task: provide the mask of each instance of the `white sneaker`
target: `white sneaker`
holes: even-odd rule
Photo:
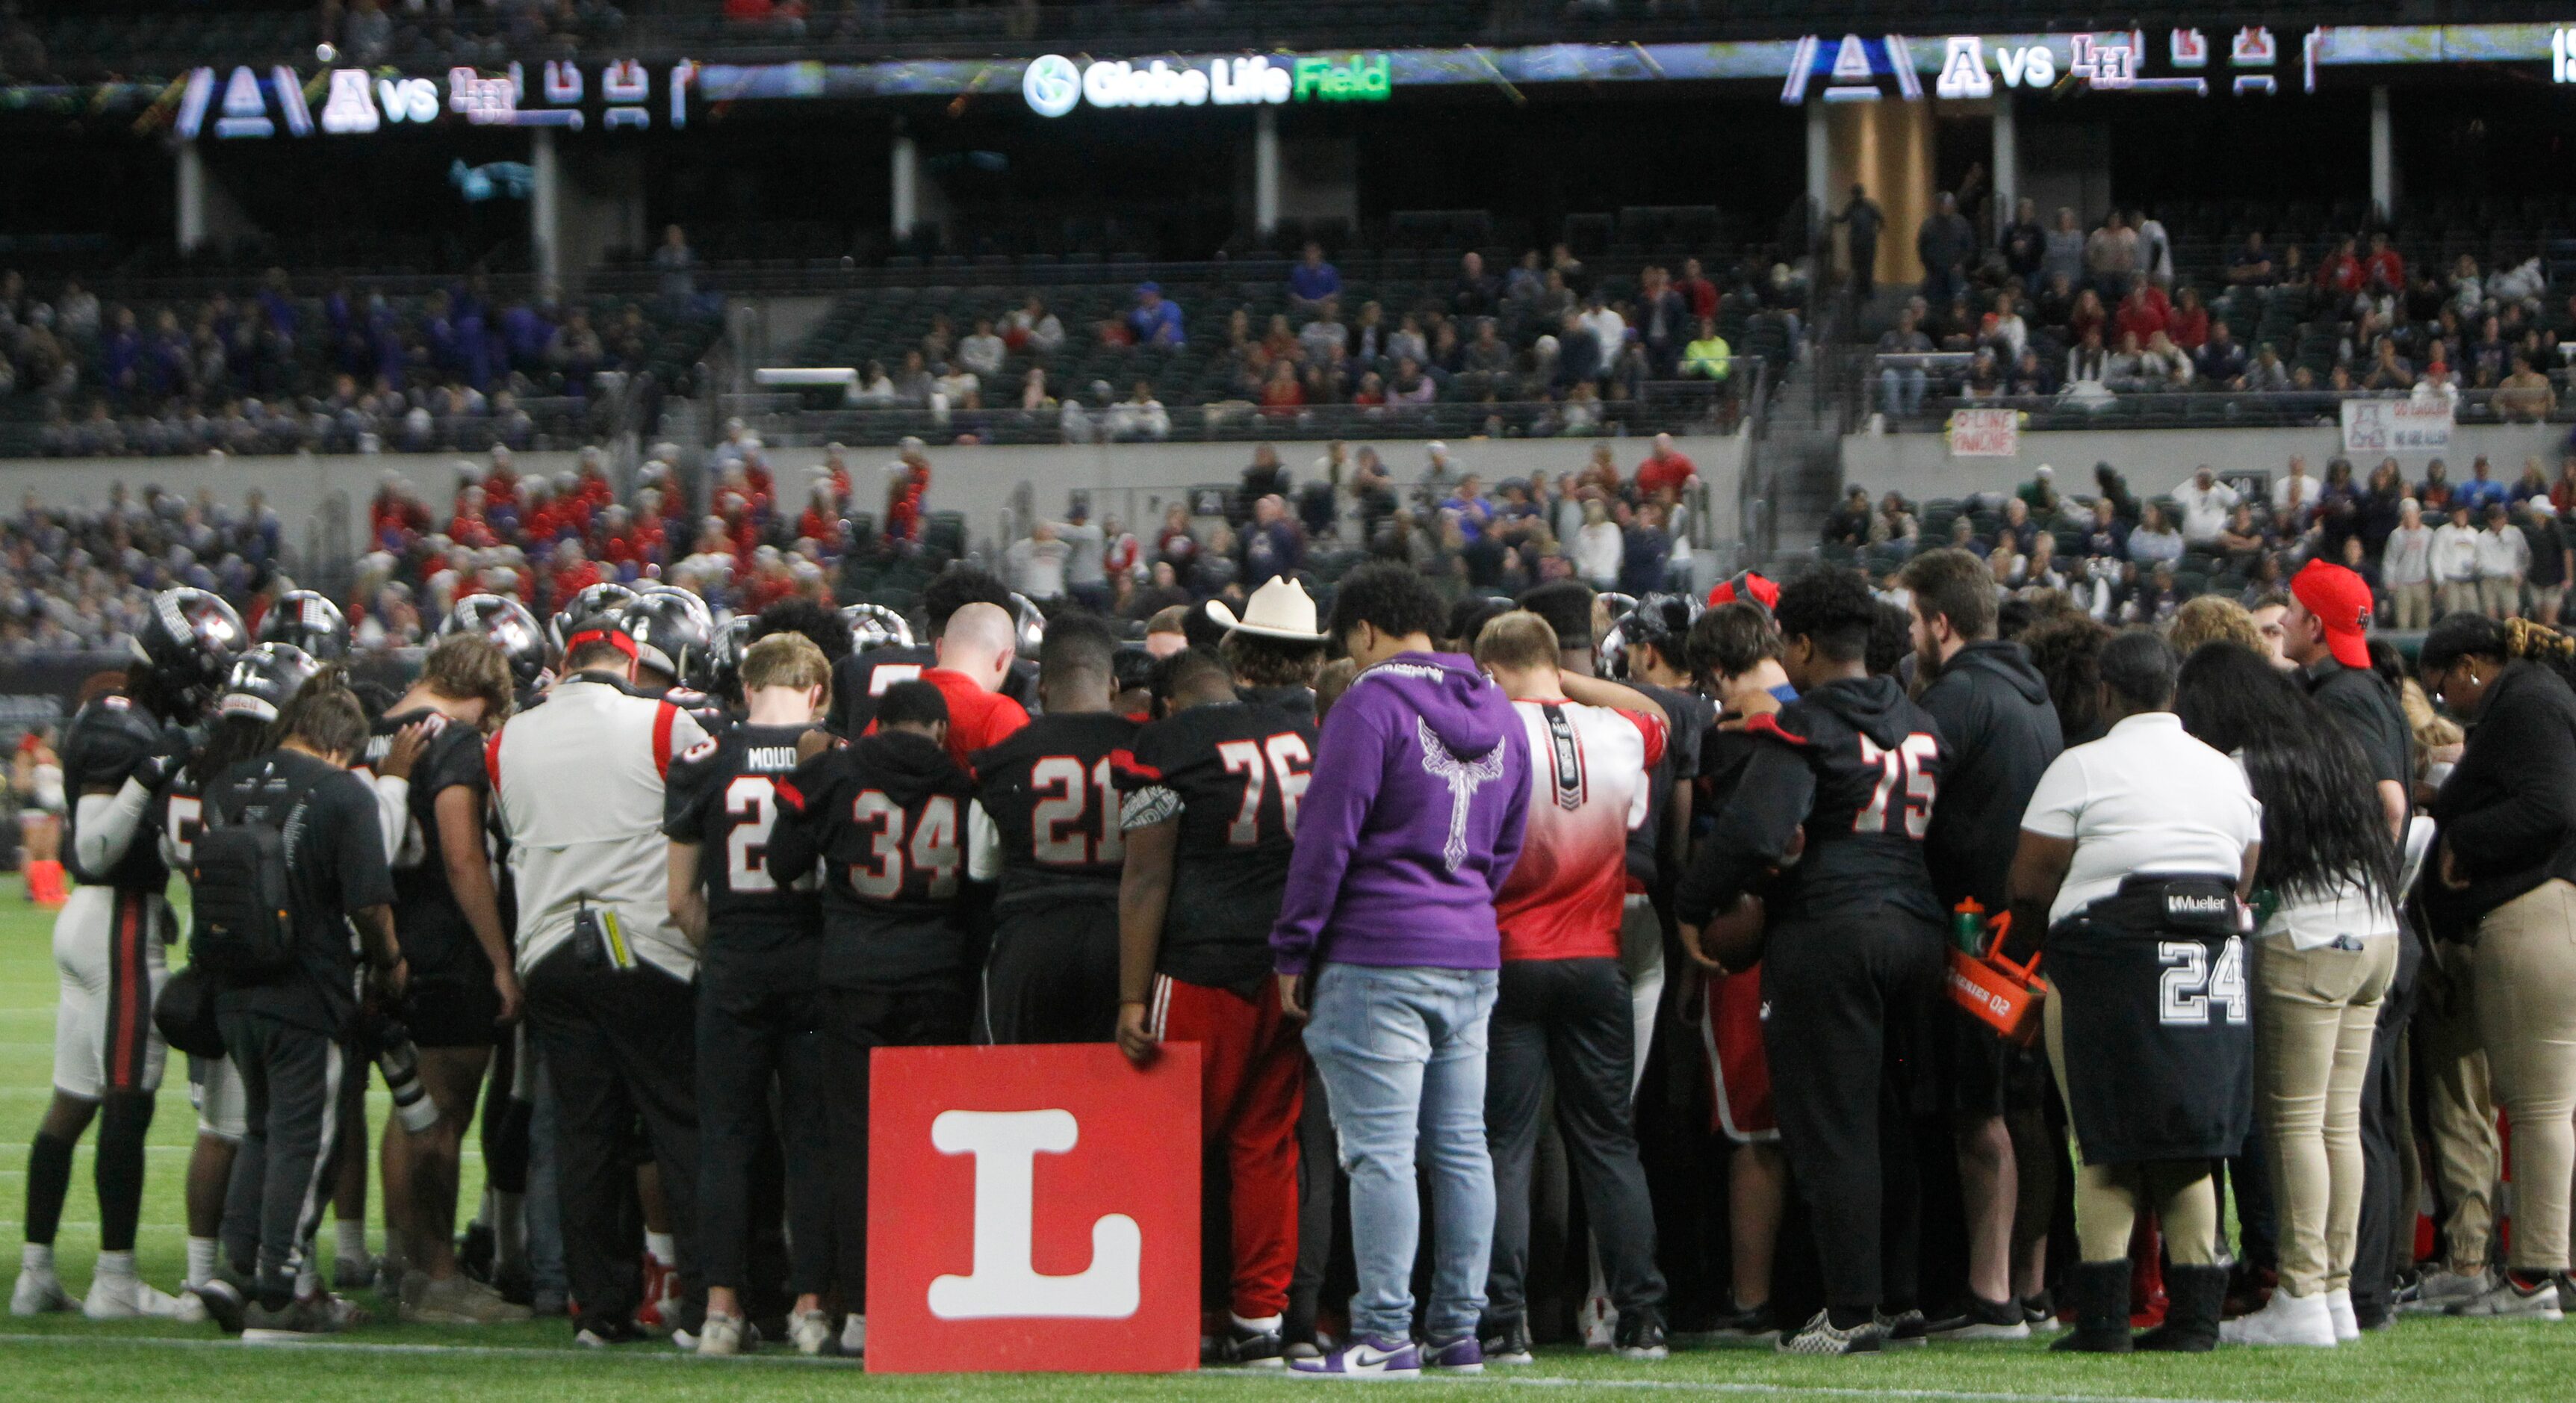
[[[1577,1322],[1584,1346],[1590,1350],[1610,1350],[1615,1342],[1617,1311],[1610,1299],[1603,1295],[1590,1295],[1578,1310]]]
[[[866,1319],[863,1314],[851,1313],[846,1318],[839,1340],[841,1353],[846,1357],[859,1358],[865,1355],[867,1328]]]
[[[832,1332],[827,1314],[819,1309],[791,1313],[788,1334],[800,1355],[817,1356],[822,1355],[832,1342]]]
[[[709,1314],[697,1335],[696,1353],[704,1357],[734,1356],[741,1353],[745,1337],[745,1322],[741,1317]]]
[[[95,1278],[82,1306],[84,1317],[96,1321],[149,1318],[158,1319],[178,1319],[181,1311],[179,1300],[133,1277],[102,1274]]]
[[[68,1311],[74,1303],[51,1270],[29,1268],[22,1270],[16,1280],[11,1301],[11,1315],[19,1317],[31,1317],[50,1312]]]
[[[2300,1298],[2283,1289],[2276,1289],[2263,1310],[2221,1324],[2221,1342],[2244,1345],[2333,1347],[2337,1343],[2334,1322],[2324,1293]]]
[[[2527,1293],[2507,1276],[2501,1274],[2492,1289],[2473,1300],[2453,1305],[2448,1314],[2460,1317],[2533,1319],[2556,1321],[2564,1319],[2554,1282],[2545,1280]]]
[[[2326,1293],[2328,1309],[2336,1340],[2339,1344],[2358,1340],[2361,1334],[2348,1288],[2336,1288]]]
[[[206,1323],[212,1318],[201,1296],[194,1288],[182,1291],[177,1298],[177,1311],[172,1318],[181,1323],[194,1324]]]

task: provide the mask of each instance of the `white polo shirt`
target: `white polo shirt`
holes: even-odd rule
[[[2116,722],[2102,739],[2064,751],[2043,774],[2021,821],[2025,831],[2076,842],[2072,863],[2048,915],[2051,925],[2098,899],[2115,893],[2123,879],[2135,873],[2240,874],[2245,848],[2259,840],[2261,810],[2238,763],[2185,732],[2176,714],[2152,711]]]

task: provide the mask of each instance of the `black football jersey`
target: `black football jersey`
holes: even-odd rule
[[[1060,897],[1115,900],[1124,860],[1117,767],[1126,761],[1139,728],[1138,721],[1112,712],[1041,716],[1000,743],[972,756],[977,801],[998,832],[1000,856],[998,908]]]
[[[969,968],[958,898],[965,875],[965,833],[973,782],[936,741],[908,731],[888,731],[824,751],[774,783],[779,816],[768,837],[767,868],[774,882],[809,878],[820,861],[823,934],[820,977],[830,987],[897,987],[968,978]]]
[[[379,718],[373,725],[361,767],[371,775],[381,763],[397,733],[413,724],[426,724],[431,731],[410,772],[404,831],[394,848],[391,866],[397,934],[415,976],[470,972],[456,966],[474,963],[479,946],[451,887],[436,814],[437,796],[451,788],[465,788],[472,794],[477,814],[483,814],[489,787],[483,736],[474,725],[455,721],[428,707]],[[488,863],[488,851],[473,856]]]
[[[827,728],[844,737],[862,736],[875,719],[876,699],[895,684],[920,679],[922,673],[936,665],[936,652],[930,645],[879,648],[846,657],[835,664],[833,675],[833,700]],[[999,692],[1033,713],[1038,709],[1036,664],[1027,659],[1015,659]]]
[[[1937,921],[1941,915],[1922,850],[1945,756],[1937,724],[1888,677],[1833,681],[1806,693],[1774,714],[1754,717],[1745,731],[1754,743],[1739,780],[1675,897],[1680,919],[1698,925],[1754,885],[1768,867],[1782,867],[1777,881],[1768,885],[1774,917],[1902,903]],[[1793,836],[1804,829],[1804,855],[1784,865]]]
[[[84,792],[120,789],[139,763],[153,754],[182,752],[187,748],[186,735],[125,696],[112,694],[96,698],[79,709],[63,733],[60,751],[68,799],[61,858],[73,877],[85,885],[100,885],[128,891],[165,892],[170,874],[156,839],[165,824],[160,796],[156,795],[123,853],[102,872],[87,871],[77,858],[78,797]]]
[[[1627,844],[1628,873],[1651,891],[1664,892],[1679,874],[1661,871],[1661,835],[1676,784],[1691,784],[1698,773],[1701,739],[1715,720],[1715,706],[1700,694],[1636,682],[1630,682],[1665,711],[1669,743],[1649,773],[1649,821],[1630,831]]]
[[[1193,707],[1146,726],[1135,736],[1132,758],[1120,766],[1126,825],[1138,828],[1177,817],[1179,825],[1173,884],[1158,956],[1158,971],[1186,983],[1238,989],[1257,988],[1273,969],[1268,940],[1284,889],[1299,806],[1308,783],[1316,739],[1315,721],[1275,706],[1239,702]]]
[[[919,679],[922,672],[935,665],[935,653],[927,646],[880,648],[841,659],[833,668],[833,697],[829,728],[841,736],[854,737],[864,734],[874,719],[877,698],[895,684]]]
[[[720,963],[728,954],[764,954],[811,941],[818,929],[816,886],[811,871],[782,885],[768,871],[767,852],[780,813],[775,783],[797,767],[797,743],[807,727],[739,725],[709,737],[673,761],[666,779],[665,837],[700,846],[699,880],[707,895],[706,958]]]

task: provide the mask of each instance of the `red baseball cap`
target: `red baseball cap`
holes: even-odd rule
[[[2372,591],[2360,575],[2346,567],[2312,559],[2291,581],[2290,591],[2300,604],[2323,623],[2327,648],[2336,661],[2348,667],[2364,669],[2371,667],[2365,635],[2373,607]]]
[[[1748,570],[1714,586],[1706,598],[1707,607],[1714,608],[1740,600],[1755,603],[1767,613],[1776,608],[1780,586],[1758,572]]]

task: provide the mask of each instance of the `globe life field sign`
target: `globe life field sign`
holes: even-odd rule
[[[1385,101],[1391,94],[1391,59],[1384,53],[1367,55],[1214,57],[1205,59],[1101,60],[1084,65],[1062,55],[1045,55],[1031,62],[1023,72],[1023,94],[1032,110],[1043,117],[1062,117],[1082,105],[1105,109],[1175,107],[1273,105],[1307,101],[1338,102]]]

